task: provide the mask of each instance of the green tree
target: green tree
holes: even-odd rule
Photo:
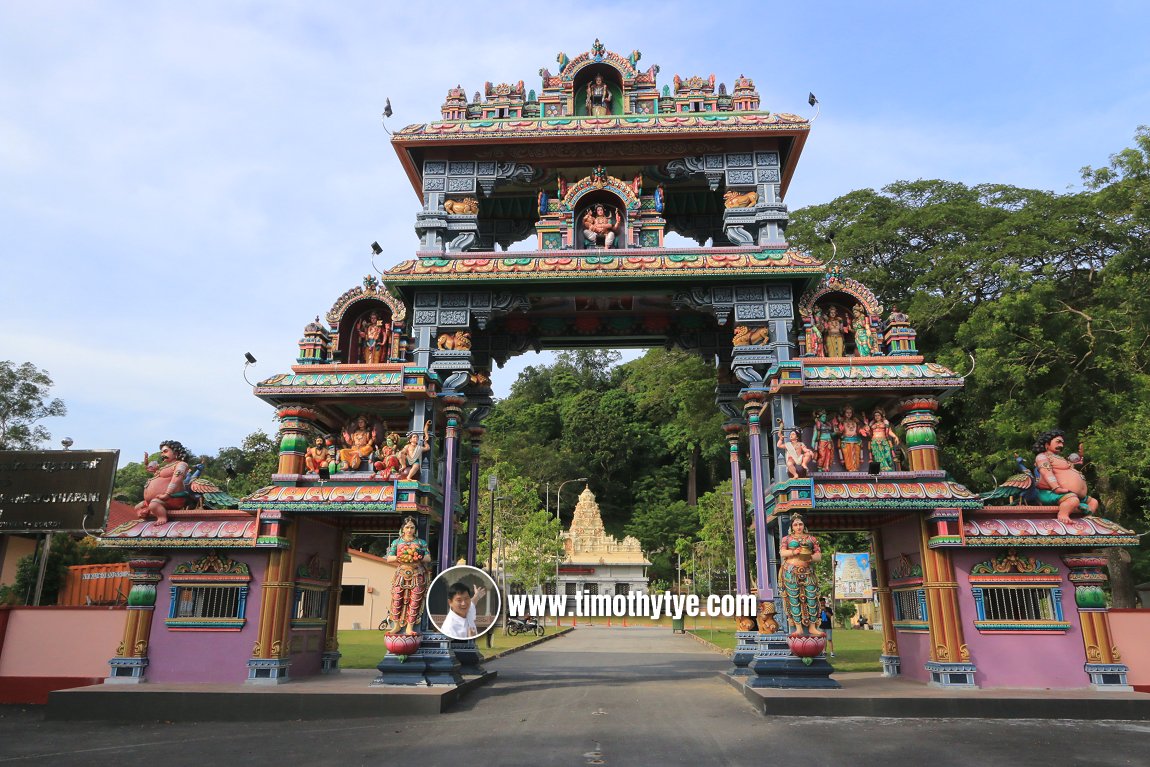
[[[6,360],[0,362],[0,450],[30,450],[39,448],[50,439],[50,434],[45,427],[37,422],[45,418],[66,416],[66,407],[62,400],[48,397],[53,383],[47,372],[38,368],[30,362],[19,364]]]

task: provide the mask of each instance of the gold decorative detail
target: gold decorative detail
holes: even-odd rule
[[[469,332],[460,330],[453,333],[445,333],[440,335],[437,340],[437,345],[439,349],[456,350],[467,350],[471,348],[471,336]]]
[[[1089,662],[1099,663],[1102,662],[1102,654],[1099,647],[1096,645],[1088,645],[1086,648],[1086,656]]]
[[[274,658],[282,657],[282,653],[283,647],[281,641],[277,639],[272,644],[270,650],[270,657],[276,657]]]
[[[936,658],[940,661],[949,661],[951,656],[948,648],[945,645],[939,644],[935,646],[935,652]]]
[[[115,655],[118,657],[125,657],[125,653],[126,645],[123,641],[119,645]]]
[[[888,656],[898,656],[898,649],[896,641],[892,640],[887,640],[884,645],[884,654]]]
[[[744,193],[740,193],[734,190],[728,190],[724,195],[724,206],[727,208],[745,208],[752,207],[758,203],[758,194],[754,191],[749,191]]]
[[[325,651],[329,652],[333,652],[339,650],[339,645],[338,641],[336,637],[327,637],[325,644]]]
[[[148,645],[148,641],[145,639],[140,639],[135,644],[133,648],[133,657],[142,657],[146,656]]]
[[[745,325],[737,325],[734,329],[732,342],[734,346],[756,346],[768,344],[769,339],[769,327],[758,327],[752,328]]]
[[[775,604],[771,601],[765,601],[760,604],[758,616],[758,627],[760,633],[768,634],[772,634],[778,631],[779,626],[775,618],[776,612]]]
[[[967,644],[962,644],[959,649],[959,656],[961,660],[966,661],[970,661],[970,653]]]
[[[1116,662],[1121,660],[1121,654],[1116,646],[1112,646],[1111,651],[1112,660]]]
[[[259,658],[261,655],[261,642],[258,640],[256,640],[253,645],[252,656],[254,658]]]
[[[446,200],[444,203],[444,208],[447,213],[454,215],[474,215],[478,213],[478,203],[476,198],[466,197],[459,200]]]

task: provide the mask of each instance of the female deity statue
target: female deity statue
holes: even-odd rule
[[[822,559],[821,549],[817,539],[806,530],[804,520],[796,514],[792,519],[788,535],[783,537],[780,543],[780,555],[782,559],[779,575],[779,582],[782,592],[784,613],[794,626],[793,634],[806,633],[815,636],[823,636],[824,632],[819,629],[818,586],[814,563]]]
[[[870,435],[870,448],[871,460],[880,463],[880,471],[885,472],[895,471],[894,447],[899,444],[899,440],[881,408],[875,408],[872,419],[866,424],[866,428]]]
[[[392,542],[385,558],[387,562],[398,564],[392,583],[392,600],[389,617],[390,621],[389,632],[400,633],[400,629],[406,627],[406,634],[416,634],[427,590],[427,564],[432,561],[427,541],[416,537],[416,526],[413,518],[407,517],[401,529],[401,537]]]
[[[586,114],[594,116],[606,116],[611,113],[612,95],[601,74],[596,74],[593,81],[588,83],[586,90],[585,104]]]
[[[822,328],[825,347],[825,353],[827,357],[844,357],[844,323],[843,318],[839,317],[837,307],[831,306],[825,319],[822,324]]]
[[[872,328],[870,320],[861,304],[856,304],[853,310],[854,317],[852,324],[857,352],[858,356],[872,356],[878,352],[875,334]]]

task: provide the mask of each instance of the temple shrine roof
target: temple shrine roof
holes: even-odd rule
[[[630,565],[647,566],[651,564],[646,558],[637,539],[629,536],[620,541],[606,533],[595,497],[588,487],[579,496],[570,530],[564,534],[566,557],[563,562],[568,565]]]

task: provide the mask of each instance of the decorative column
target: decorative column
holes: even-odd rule
[[[905,428],[905,444],[909,457],[911,471],[936,471],[940,469],[936,441],[937,411],[940,403],[933,397],[924,396],[904,400],[897,405],[896,410],[906,413],[900,422]]]
[[[929,548],[929,532],[925,517],[919,517],[920,547],[931,646],[930,661],[925,665],[931,676],[931,685],[946,687],[975,687],[974,676],[976,669],[970,658],[968,648],[964,641],[957,603],[957,584],[949,551]]]
[[[454,565],[454,507],[458,492],[458,463],[457,458],[462,407],[467,399],[457,392],[448,391],[443,393],[441,400],[444,405],[443,411],[446,419],[445,454],[445,469],[443,487],[443,507],[439,557],[439,573]]]
[[[342,655],[339,651],[338,632],[338,616],[342,579],[342,572],[344,568],[349,538],[349,533],[344,532],[338,536],[336,549],[331,572],[331,584],[328,595],[327,616],[327,623],[325,631],[325,642],[321,665],[321,673],[327,674],[340,673],[339,662]]]
[[[871,561],[876,570],[877,586],[876,590],[879,600],[879,608],[883,635],[882,650],[880,657],[884,676],[891,677],[900,675],[900,659],[897,641],[897,635],[894,625],[894,611],[892,595],[889,580],[889,573],[884,554],[880,530],[871,531],[872,553]]]
[[[305,470],[305,457],[309,442],[308,438],[311,425],[318,416],[314,411],[301,405],[286,405],[278,409],[276,416],[280,421],[280,438],[279,460],[277,474],[302,474]]]
[[[1090,677],[1092,688],[1114,691],[1133,691],[1127,680],[1128,667],[1121,662],[1121,655],[1113,640],[1110,630],[1103,585],[1108,579],[1106,557],[1091,555],[1068,555],[1061,558],[1070,570],[1068,578],[1074,587],[1086,659],[1084,669]]]
[[[773,577],[769,567],[769,557],[768,536],[765,506],[765,479],[763,470],[762,439],[760,419],[765,393],[756,391],[748,391],[741,395],[744,402],[744,413],[748,425],[749,459],[751,471],[755,533],[757,592],[760,603],[774,600]]]
[[[145,681],[145,674],[148,663],[148,649],[157,593],[157,585],[162,579],[161,571],[168,558],[167,556],[144,556],[129,560],[130,571],[128,577],[131,584],[127,604],[127,611],[123,639],[114,658],[109,661],[111,670],[106,683],[140,683]]]
[[[736,590],[738,594],[750,594],[747,572],[745,513],[745,500],[743,494],[739,452],[739,441],[742,424],[737,421],[729,420],[723,426],[729,446],[730,467],[732,482],[732,501],[734,518],[733,522],[736,575]]]
[[[294,524],[287,532],[287,546],[270,551],[261,593],[261,605],[257,637],[251,657],[248,661],[248,684],[278,684],[288,681],[288,669],[290,665],[290,648],[288,638],[294,593],[294,586],[292,568],[298,529]],[[279,522],[281,538],[286,520]]]
[[[477,548],[478,507],[480,490],[479,483],[481,443],[486,431],[484,427],[477,425],[468,426],[471,448],[470,480],[466,561],[468,565],[476,566]]]

